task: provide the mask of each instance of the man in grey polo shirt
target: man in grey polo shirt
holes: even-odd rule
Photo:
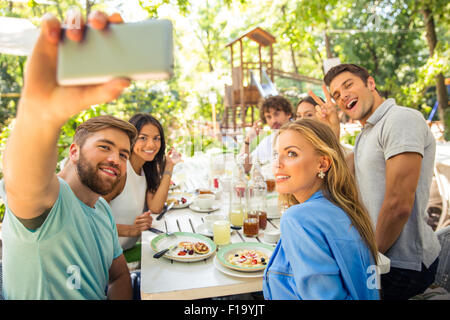
[[[394,99],[385,99],[380,96],[373,79],[364,68],[351,64],[341,64],[329,70],[324,79],[325,83],[330,89],[331,96],[326,103],[331,103],[331,97],[346,114],[355,120],[359,120],[363,126],[362,132],[357,137],[354,152],[349,158],[349,164],[354,171],[361,197],[371,216],[375,225],[376,239],[379,251],[391,259],[391,271],[381,277],[382,298],[387,299],[407,299],[422,292],[434,281],[440,248],[437,238],[430,226],[426,224],[427,216],[426,210],[432,178],[435,153],[435,140],[420,112],[409,108],[397,106]]]

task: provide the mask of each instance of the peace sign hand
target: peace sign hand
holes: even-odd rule
[[[315,106],[316,112],[316,116],[318,120],[328,125],[333,131],[339,140],[340,134],[340,123],[337,112],[335,103],[332,98],[330,93],[324,84],[322,87],[326,99],[325,103],[310,90],[308,93],[314,100],[318,105]]]
[[[253,125],[248,132],[246,136],[246,140],[247,142],[251,142],[256,136],[258,136],[262,128],[262,124],[261,120],[257,120],[259,121],[255,121]]]

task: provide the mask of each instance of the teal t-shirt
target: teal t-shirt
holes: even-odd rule
[[[6,211],[2,229],[3,241],[3,295],[5,299],[66,299],[70,300],[89,299],[106,299],[105,290],[108,284],[109,270],[113,260],[122,254],[122,249],[118,241],[117,229],[108,204],[103,198],[99,198],[94,208],[89,207],[79,200],[72,191],[68,184],[59,177],[60,189],[58,198],[43,224],[35,230],[27,229],[11,211],[6,204]]]

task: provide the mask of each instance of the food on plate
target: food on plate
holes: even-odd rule
[[[178,256],[193,255],[194,253],[201,254],[205,254],[209,252],[209,248],[207,245],[202,242],[195,242],[183,241],[178,244],[178,246],[179,250],[177,254]]]
[[[168,198],[166,202],[167,202],[168,205],[172,203],[174,203],[174,205],[178,205],[177,206],[185,204],[187,201],[188,200],[184,197],[182,197],[178,199],[176,198]]]
[[[180,242],[178,245],[179,248],[182,248],[188,250],[192,250],[193,248],[193,243],[191,242],[186,241],[184,242]]]
[[[198,192],[199,190],[199,194],[215,194],[211,191],[206,189],[199,189]]]
[[[205,254],[209,252],[209,247],[205,244],[201,242],[196,242],[194,245],[194,251],[199,254]]]
[[[242,267],[255,267],[262,266],[266,265],[269,259],[267,255],[260,251],[251,249],[249,250],[240,250],[228,256],[227,259],[228,262],[234,265]]]

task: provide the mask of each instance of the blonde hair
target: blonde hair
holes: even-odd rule
[[[317,154],[328,157],[331,165],[323,180],[322,191],[324,197],[342,209],[347,215],[358,232],[369,248],[374,258],[375,262],[377,261],[378,251],[375,239],[374,230],[371,219],[366,209],[360,200],[354,177],[347,165],[342,147],[332,130],[326,125],[315,120],[307,119],[303,119],[288,123],[282,126],[278,134],[288,130],[292,130],[301,134],[307,140],[311,143]],[[280,200],[284,202],[290,206],[299,203],[292,194],[280,195]]]

